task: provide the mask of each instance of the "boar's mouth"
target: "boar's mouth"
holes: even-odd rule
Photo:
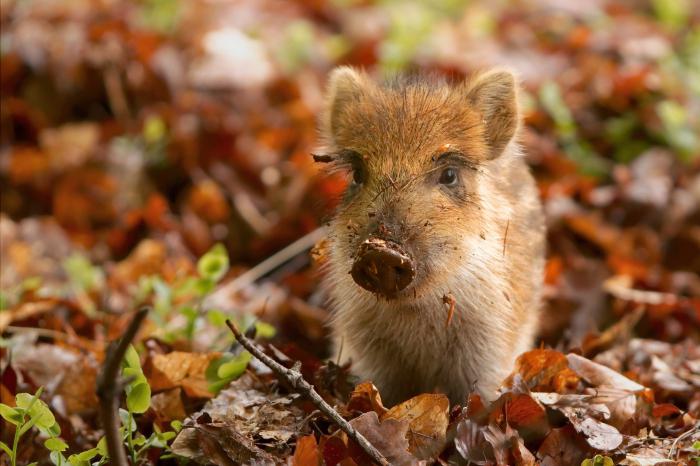
[[[363,288],[374,293],[380,294],[388,298],[396,297],[397,293],[407,287],[414,279],[416,272],[415,261],[399,244],[379,238],[371,238],[364,241],[360,246],[354,263],[352,267],[351,274],[355,282]]]

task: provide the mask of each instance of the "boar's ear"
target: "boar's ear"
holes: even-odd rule
[[[516,133],[519,123],[519,117],[517,97],[517,84],[515,76],[509,71],[497,69],[483,73],[477,76],[467,84],[467,96],[470,105],[480,113],[484,126],[484,132],[489,151],[487,157],[493,159],[501,155],[506,146]]]
[[[337,130],[343,123],[343,119],[346,115],[348,106],[358,101],[361,96],[368,86],[368,79],[365,74],[350,67],[343,66],[334,69],[330,76],[327,89],[325,109],[322,121],[324,132],[331,137],[336,135]]]

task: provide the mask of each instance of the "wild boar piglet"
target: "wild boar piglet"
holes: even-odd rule
[[[421,392],[445,392],[453,403],[463,402],[472,388],[489,400],[495,397],[500,382],[510,371],[516,357],[531,346],[538,322],[543,272],[545,232],[543,215],[538,193],[517,141],[520,124],[517,81],[509,71],[491,70],[459,83],[416,78],[394,79],[380,84],[361,71],[341,66],[330,77],[325,108],[320,122],[326,160],[332,167],[348,171],[348,187],[330,225],[324,285],[332,311],[331,325],[336,349],[343,361],[352,360],[352,372],[375,383],[389,406]],[[454,310],[448,322],[450,304]]]

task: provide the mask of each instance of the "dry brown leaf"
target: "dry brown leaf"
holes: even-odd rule
[[[186,412],[181,397],[181,388],[176,388],[158,393],[152,396],[150,409],[154,412],[157,421],[163,424],[166,424],[173,420],[183,420],[186,416]]]
[[[382,417],[387,412],[387,408],[384,407],[381,400],[381,396],[377,388],[370,382],[367,381],[356,386],[350,396],[350,399],[347,404],[347,409],[350,411],[358,411],[362,413],[370,411],[376,412],[378,416]]]
[[[626,466],[677,466],[679,462],[671,460],[654,449],[649,447],[639,447],[626,454],[626,457],[618,464]]]
[[[632,392],[639,392],[643,391],[645,387],[633,381],[619,373],[607,367],[578,355],[571,353],[566,356],[570,368],[590,384],[596,387],[601,386],[607,386],[625,390]]]
[[[182,387],[188,396],[194,398],[210,398],[214,395],[209,392],[205,372],[211,361],[219,358],[221,354],[216,352],[210,353],[192,353],[175,351],[167,354],[155,354],[150,357],[144,366],[144,372],[154,392],[178,387]]]
[[[415,465],[419,460],[408,452],[409,444],[406,437],[409,427],[408,421],[389,418],[381,422],[374,411],[370,411],[351,420],[350,424],[384,455],[390,464],[399,466],[404,465]],[[372,464],[364,452],[350,440],[349,447],[352,459],[359,465]]]
[[[274,393],[269,393],[259,380],[246,373],[230,384],[228,388],[223,390],[214,398],[208,401],[202,410],[191,415],[187,423],[206,417],[211,422],[195,423],[193,430],[198,432],[181,432],[177,438],[183,437],[179,444],[184,450],[189,450],[188,457],[192,458],[202,453],[188,437],[197,435],[203,424],[229,428],[257,445],[279,452],[290,452],[291,441],[296,437],[308,433],[305,422],[306,414],[292,403],[299,395],[282,396]]]
[[[67,169],[83,165],[89,158],[99,142],[100,133],[98,124],[90,122],[72,123],[55,128],[49,128],[40,132],[39,139],[41,148],[49,156],[51,169],[55,172],[61,172]]]
[[[521,354],[516,361],[514,372],[504,381],[503,386],[513,386],[514,374],[519,374],[529,389],[535,391],[565,393],[575,388],[579,382],[579,378],[569,367],[566,356],[560,352],[549,349],[537,349]]]
[[[191,189],[187,201],[189,206],[195,214],[209,223],[212,224],[224,222],[230,217],[230,209],[225,196],[220,186],[215,182],[209,179],[205,179],[197,183]]]
[[[566,427],[552,429],[540,446],[537,453],[537,457],[540,461],[541,466],[580,465],[583,460],[589,455],[590,449],[586,442],[581,439],[572,426],[564,426]]]
[[[443,450],[446,440],[446,432],[449,421],[449,399],[443,394],[421,394],[402,403],[392,408],[382,416],[381,420],[394,419],[409,422],[409,428],[407,436],[409,444],[409,451],[421,459],[433,459]]]
[[[567,417],[575,430],[583,435],[590,446],[596,450],[609,451],[616,449],[623,442],[623,437],[616,428],[608,424],[602,422],[597,418],[610,419],[610,410],[604,404],[595,404],[591,402],[592,397],[583,395],[562,395],[554,393],[532,393],[533,397],[544,404],[559,411]]]
[[[62,400],[63,414],[67,415],[78,414],[87,414],[95,411],[98,401],[95,391],[95,387],[98,368],[98,362],[92,357],[74,349],[62,346],[46,344],[37,344],[15,349],[13,364],[14,368],[29,376],[38,385],[47,387],[48,391]]]
[[[116,265],[111,273],[110,278],[116,286],[122,286],[137,282],[140,277],[160,273],[166,258],[166,247],[162,242],[150,239],[143,239],[133,250],[128,257],[123,260]]]

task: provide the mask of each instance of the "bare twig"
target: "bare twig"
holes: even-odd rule
[[[359,445],[371,459],[380,465],[385,466],[390,465],[385,457],[360,433],[320,396],[310,384],[306,382],[297,368],[299,363],[291,369],[286,368],[267,355],[254,343],[242,334],[238,328],[228,319],[227,324],[238,342],[254,356],[300,393],[308,398],[329,418],[336,423],[345,434]]]
[[[96,392],[99,399],[99,415],[105,433],[110,460],[110,464],[117,466],[128,466],[126,455],[119,432],[120,419],[118,413],[120,394],[124,384],[118,378],[118,373],[123,359],[129,345],[135,336],[148,312],[148,308],[143,308],[135,314],[121,339],[111,342],[107,350],[107,354],[101,371],[97,379]]]
[[[259,279],[276,268],[308,250],[317,242],[326,236],[326,228],[320,227],[292,243],[234,279],[219,288],[205,299],[204,303],[204,307],[216,307],[216,303],[220,300],[225,299]]]
[[[632,278],[626,275],[616,275],[607,279],[603,284],[603,288],[611,295],[621,300],[653,305],[674,305],[686,302],[683,298],[670,293],[648,290],[641,290],[632,288]]]
[[[692,428],[681,435],[675,439],[673,443],[669,453],[668,458],[672,460],[677,460],[676,456],[680,453],[676,451],[677,445],[683,441],[687,438],[692,436],[700,432],[700,422],[696,422],[696,424]]]

